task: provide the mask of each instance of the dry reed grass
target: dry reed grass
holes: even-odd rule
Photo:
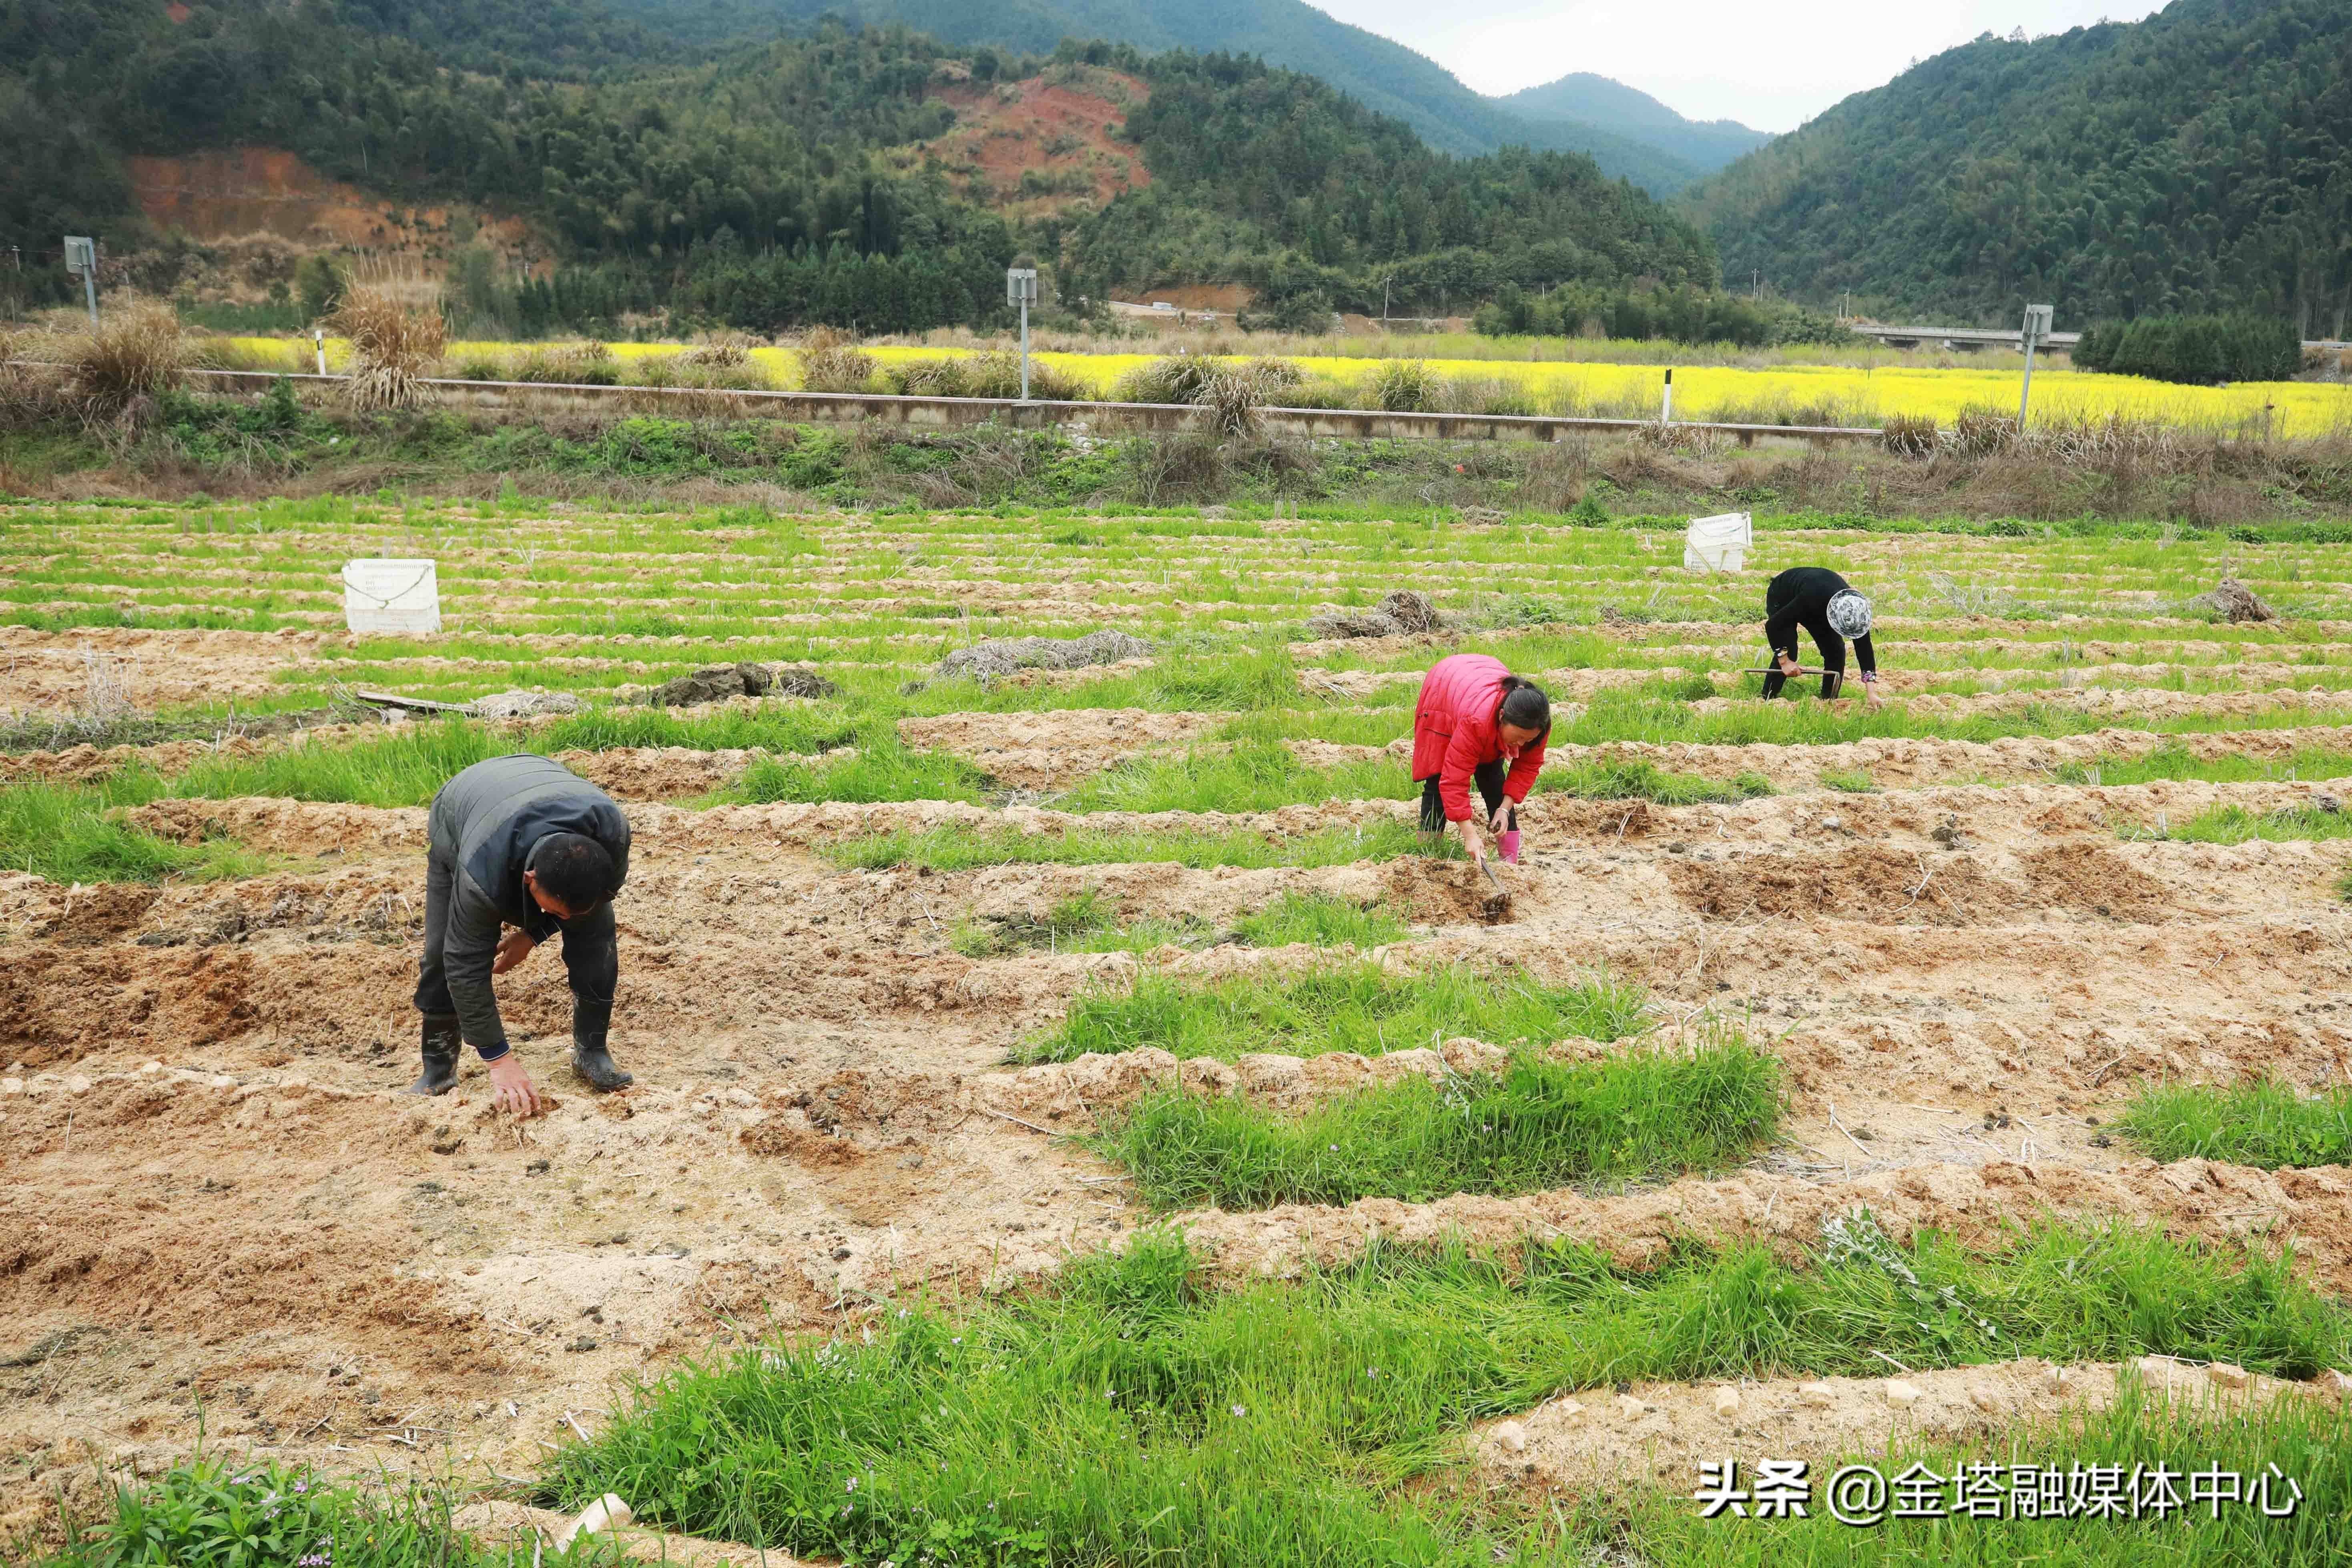
[[[350,377],[343,389],[344,402],[360,412],[418,407],[429,399],[423,380],[437,368],[447,341],[438,280],[388,263],[362,264],[327,322],[331,331],[350,343]]]
[[[65,366],[61,392],[67,409],[90,426],[129,426],[142,423],[157,395],[178,385],[189,361],[189,346],[176,313],[167,306],[148,300],[118,305],[105,314],[95,329],[67,336],[58,346],[58,359]]]
[[[823,326],[811,330],[799,354],[803,390],[822,393],[850,393],[866,390],[878,366],[875,357],[857,349],[853,335]]]

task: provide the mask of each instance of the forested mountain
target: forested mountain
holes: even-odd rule
[[[889,330],[971,318],[992,309],[998,271],[1020,248],[1035,248],[1070,295],[1205,277],[1252,281],[1320,307],[1377,305],[1384,282],[1401,310],[1468,307],[1502,283],[1714,283],[1713,252],[1694,226],[1573,154],[1524,153],[1454,160],[1322,82],[1232,57],[1069,44],[1055,61],[963,51],[905,29],[819,34],[628,68],[634,34],[579,0],[581,26],[558,37],[523,0],[210,0],[172,21],[161,6],[127,13],[115,0],[0,0],[0,241],[47,250],[62,231],[96,232],[112,247],[137,237],[121,156],[252,144],[289,149],[322,172],[401,201],[461,198],[527,218],[558,242],[572,314],[680,302],[766,329],[822,318]],[[940,149],[976,86],[1043,71],[1067,91],[1115,91],[1149,188],[1029,214],[990,202]]]
[[[1171,49],[1255,55],[1270,64],[1313,76],[1375,111],[1402,121],[1437,151],[1470,155],[1511,145],[1587,153],[1612,177],[1622,175],[1659,195],[1670,195],[1754,143],[1743,142],[1715,157],[1693,158],[1681,149],[1689,123],[1657,105],[1670,119],[1651,135],[1612,101],[1601,114],[1561,113],[1553,106],[1525,115],[1513,101],[1477,95],[1438,64],[1401,44],[1339,21],[1302,0],[612,0],[620,14],[674,38],[709,45],[782,30],[805,31],[828,16],[870,26],[903,24],[960,46],[985,45],[1033,53],[1051,52],[1064,37],[1126,42],[1149,54]],[[1610,81],[1606,85],[1650,103],[1646,97]]]
[[[1573,121],[1654,146],[1703,171],[1714,171],[1771,140],[1770,135],[1729,120],[1694,122],[1650,95],[1609,78],[1580,72],[1493,100],[1530,120]]]
[[[1313,285],[1354,309],[1376,308],[1383,278],[1409,308],[1460,308],[1507,281],[1530,288],[1612,278],[1712,286],[1716,262],[1699,234],[1642,193],[1605,178],[1588,159],[1514,148],[1467,161],[1432,153],[1401,122],[1374,114],[1318,81],[1249,60],[1172,52],[1141,63],[1152,96],[1129,114],[1128,131],[1140,144],[1154,184],[1111,205],[1072,237],[1073,274],[1102,283],[1119,278],[1236,275],[1251,257],[1284,250],[1296,261],[1263,276],[1276,292]]]
[[[2251,310],[2292,315],[2312,335],[2340,333],[2352,305],[2352,5],[2343,0],[2179,0],[2138,25],[2103,24],[2031,42],[1984,37],[1918,65],[1885,88],[1860,94],[1711,178],[1686,199],[1717,237],[1727,274],[1745,278],[1753,270],[1796,297],[1824,302],[1843,289],[1885,310],[1925,310],[2010,324],[2027,299],[2054,302],[2061,325],[2161,313]]]

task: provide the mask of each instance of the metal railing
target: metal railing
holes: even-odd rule
[[[956,427],[995,422],[1024,428],[1073,427],[1181,431],[1213,416],[1200,405],[1081,401],[999,399],[746,389],[714,389],[428,378],[420,383],[443,403],[493,407],[628,407],[642,411],[673,409],[688,416],[723,415],[821,422],[869,420],[914,427]],[[1365,439],[1401,438],[1556,441],[1582,431],[1717,432],[1748,446],[1765,437],[1822,442],[1880,439],[1876,427],[1769,425],[1646,419],[1297,408],[1266,405],[1255,410],[1260,426],[1270,433],[1307,437]],[[188,373],[228,392],[264,393],[282,372],[204,370]],[[282,374],[296,385],[338,385],[345,376]]]

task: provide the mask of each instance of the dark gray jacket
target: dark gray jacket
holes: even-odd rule
[[[461,771],[436,795],[427,818],[431,855],[450,868],[452,885],[443,942],[443,964],[466,1041],[478,1047],[495,1047],[505,1039],[490,982],[502,926],[513,925],[541,943],[563,924],[533,902],[521,880],[530,849],[543,836],[572,832],[596,840],[611,855],[616,869],[615,890],[625,879],[632,832],[625,814],[608,795],[550,758],[522,752],[484,761]]]

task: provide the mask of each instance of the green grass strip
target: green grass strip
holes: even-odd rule
[[[2137,755],[2104,755],[2089,762],[2066,762],[2053,770],[2052,777],[2059,784],[2116,786],[2166,781],[2231,783],[2294,780],[2315,781],[2352,776],[2352,752],[2323,747],[2299,747],[2281,757],[2260,758],[2243,755],[2197,757],[2184,745],[2168,743]]]
[[[1682,1051],[1643,1048],[1599,1064],[1568,1064],[1521,1052],[1498,1076],[1475,1075],[1439,1083],[1417,1078],[1328,1100],[1293,1115],[1244,1097],[1163,1090],[1137,1101],[1089,1142],[1096,1152],[1129,1169],[1139,1193],[1157,1208],[1250,1210],[1286,1203],[1345,1204],[1369,1195],[1427,1202],[1456,1193],[1514,1194],[1592,1181],[1626,1182],[1720,1170],[1742,1162],[1774,1135],[1779,1121],[1779,1076],[1774,1059],[1740,1042]]]
[[[206,757],[171,780],[162,794],[178,797],[209,798],[272,797],[384,807],[427,805],[448,779],[476,762],[525,749],[524,744],[498,735],[485,727],[455,718],[407,726],[387,736],[346,745],[301,744],[247,757]]]
[[[1328,769],[1308,768],[1286,744],[1276,740],[1254,739],[1221,749],[1190,748],[1180,753],[1150,754],[1128,760],[1087,780],[1055,801],[1055,807],[1075,813],[1111,810],[1150,813],[1171,811],[1242,813],[1276,810],[1290,805],[1373,798],[1401,799],[1418,792],[1401,764],[1382,757]]]
[[[1094,1565],[1159,1561],[1235,1565],[1576,1563],[1587,1544],[1471,1481],[1461,1439],[1471,1421],[1525,1410],[1558,1391],[1627,1380],[1885,1373],[1881,1352],[1918,1367],[2036,1354],[2067,1362],[2152,1352],[2228,1360],[2284,1376],[2306,1376],[2345,1356],[2347,1314],[2312,1293],[2284,1258],[2176,1239],[2153,1229],[2042,1227],[1977,1255],[1929,1236],[1901,1250],[1927,1288],[1948,1287],[2000,1330],[1992,1342],[1961,1315],[1923,1310],[1904,1285],[1864,1259],[1794,1265],[1762,1248],[1675,1248],[1653,1270],[1627,1270],[1566,1239],[1503,1259],[1376,1247],[1356,1263],[1301,1279],[1211,1289],[1181,1241],[1139,1237],[1126,1254],[1075,1260],[1054,1289],[975,1302],[959,1316],[911,1304],[885,1310],[865,1333],[756,1345],[716,1364],[684,1366],[646,1389],[590,1443],[564,1452],[548,1482],[547,1500],[572,1509],[609,1489],[672,1528],[857,1564],[941,1563]]]
[[[2284,807],[2264,814],[2251,813],[2240,805],[2211,806],[2179,825],[2167,824],[2161,832],[2148,825],[2129,825],[2118,829],[2119,837],[2138,840],[2163,838],[2178,841],[2233,845],[2253,840],[2284,841],[2317,841],[2352,837],[2352,816],[2315,806]]]
[[[504,1568],[509,1554],[490,1552],[448,1526],[451,1498],[413,1479],[386,1494],[352,1488],[308,1468],[215,1456],[198,1458],[171,1468],[152,1486],[113,1489],[105,1516],[64,1552],[46,1560],[57,1568],[143,1568],[166,1564],[233,1568]],[[592,1549],[582,1564],[609,1563],[607,1552]]]
[[[1772,784],[1759,773],[1746,770],[1724,784],[1694,775],[1664,772],[1648,762],[1595,762],[1563,767],[1548,767],[1538,777],[1535,793],[1560,794],[1577,798],[1608,800],[1639,799],[1667,805],[1731,803],[1775,794]]]
[[[734,785],[721,794],[724,800],[759,804],[834,802],[875,803],[940,800],[984,805],[994,784],[988,774],[968,760],[944,751],[908,751],[892,738],[862,747],[845,760],[808,763],[766,758],[755,759]]]
[[[2264,1168],[2302,1167],[2352,1163],[2352,1089],[2308,1096],[2276,1079],[2263,1079],[2224,1088],[2169,1083],[2147,1086],[2116,1121],[2116,1130],[2154,1159],[2166,1163],[2197,1157]]]
[[[1433,1045],[1444,1038],[1466,1035],[1495,1045],[1548,1045],[1570,1036],[1613,1040],[1642,1028],[1644,994],[1603,977],[1565,987],[1548,986],[1517,971],[1494,975],[1457,965],[1400,976],[1370,963],[1338,963],[1295,974],[1234,976],[1205,984],[1156,973],[1142,974],[1128,988],[1077,996],[1061,1026],[1017,1048],[1017,1061],[1068,1061],[1083,1055],[1159,1047],[1183,1058],[1210,1056],[1229,1060],[1255,1051],[1311,1056],[1343,1050],[1370,1056]]]
[[[1407,925],[1381,905],[1362,905],[1334,895],[1286,891],[1262,910],[1234,921],[1233,931],[1251,946],[1264,948],[1302,943],[1325,947],[1349,943],[1364,950],[1398,941],[1410,932]]]
[[[698,750],[759,750],[794,754],[814,754],[858,742],[866,730],[838,702],[776,701],[748,710],[735,706],[685,716],[656,707],[605,707],[562,719],[530,733],[529,744],[549,754],[570,749],[594,751],[621,747],[676,747]]]
[[[846,869],[885,869],[909,865],[952,871],[1011,864],[1101,864],[1178,863],[1192,868],[1322,868],[1429,852],[1409,824],[1386,822],[1358,828],[1336,828],[1294,837],[1277,837],[1243,829],[1223,833],[1079,830],[1058,833],[1026,833],[1017,828],[978,828],[952,826],[914,833],[900,831],[843,839],[822,847],[822,856]]]
[[[29,784],[0,787],[0,866],[37,875],[58,883],[159,882],[174,878],[194,880],[259,874],[267,861],[227,839],[184,845],[129,826],[107,815],[112,808],[152,798],[152,779],[141,779],[125,787]]]

